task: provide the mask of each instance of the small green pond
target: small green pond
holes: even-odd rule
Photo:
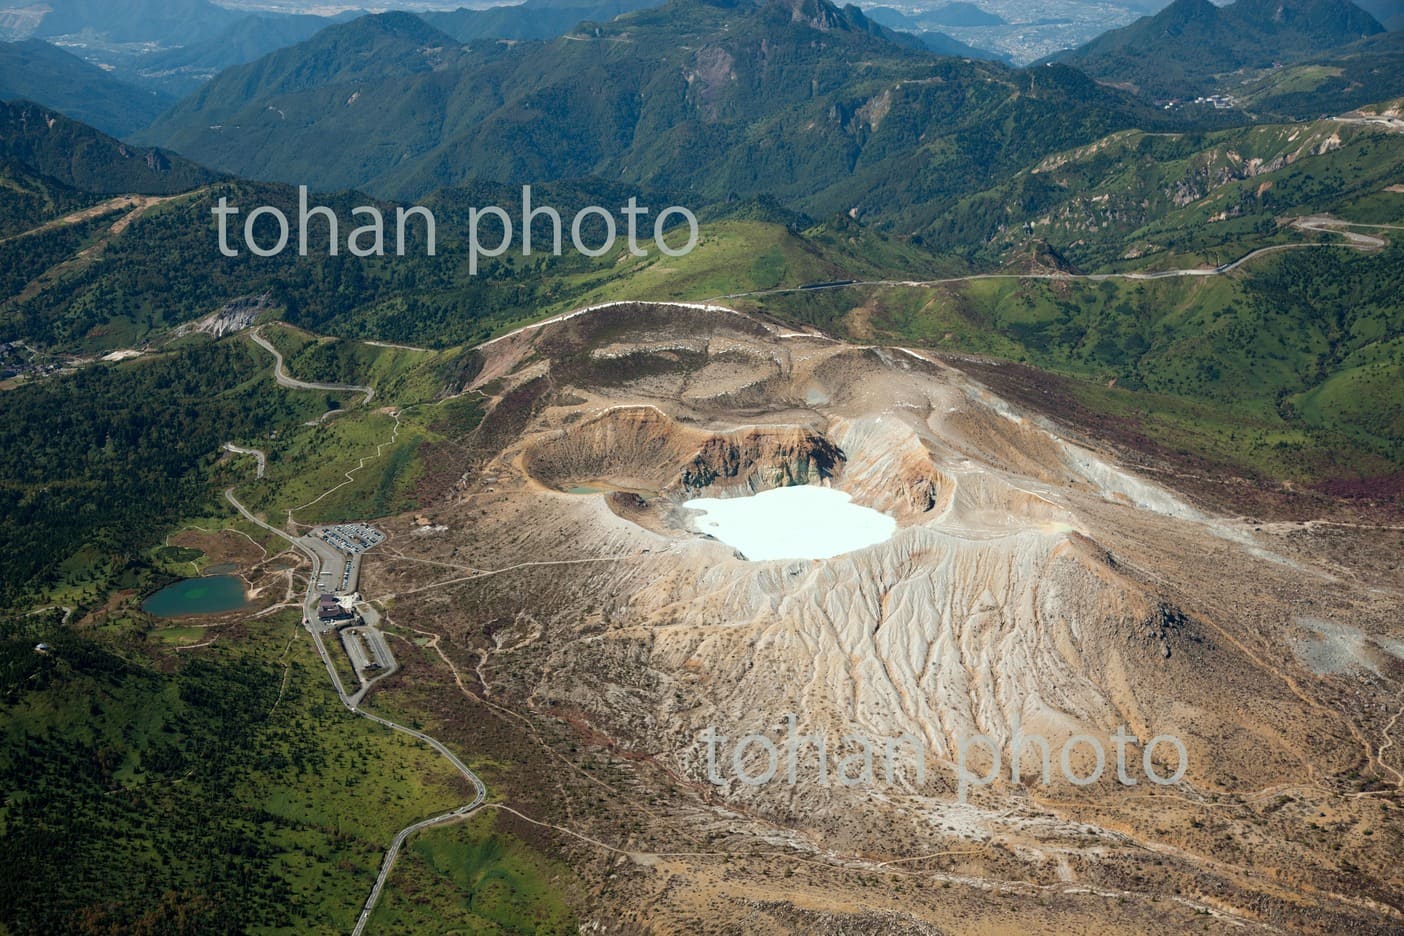
[[[158,617],[171,618],[228,612],[238,610],[246,606],[247,602],[243,580],[231,575],[217,575],[184,580],[172,584],[151,595],[142,604],[143,610]]]

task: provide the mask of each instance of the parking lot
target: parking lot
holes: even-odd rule
[[[357,587],[362,554],[385,540],[385,534],[368,524],[355,523],[324,526],[316,528],[303,538],[303,542],[317,553],[321,561],[321,571],[317,585],[320,592],[327,594],[344,594],[354,592]]]
[[[384,541],[385,535],[377,529],[366,524],[355,523],[324,526],[313,531],[313,535],[345,553],[352,556],[360,554]]]

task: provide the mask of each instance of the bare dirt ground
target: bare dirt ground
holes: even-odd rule
[[[108,230],[111,235],[118,235],[151,207],[174,198],[183,198],[195,193],[186,193],[180,195],[168,196],[121,195],[50,221],[23,233],[0,240],[4,242],[55,229],[121,211],[121,216],[115,220]]]

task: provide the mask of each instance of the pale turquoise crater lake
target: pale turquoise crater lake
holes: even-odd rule
[[[682,506],[704,512],[693,520],[693,528],[739,550],[748,560],[801,559],[824,559],[884,542],[896,532],[897,520],[885,514],[852,502],[848,493],[818,486],[801,485],[768,490],[752,496],[727,498],[699,498],[686,501]]]
[[[184,580],[170,585],[151,595],[142,604],[143,610],[158,617],[170,618],[236,611],[246,606],[247,600],[243,580],[231,575],[217,575]]]

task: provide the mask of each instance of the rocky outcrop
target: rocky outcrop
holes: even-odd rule
[[[232,300],[214,312],[195,322],[180,326],[176,331],[177,335],[192,333],[205,333],[215,338],[219,338],[252,327],[261,315],[273,309],[274,305],[270,294],[266,293],[258,296],[248,296]]]
[[[679,474],[675,486],[688,496],[694,496],[703,489],[713,487],[746,493],[799,484],[821,483],[831,479],[842,467],[844,453],[831,442],[814,432],[785,428],[776,430],[753,429],[709,438]],[[724,491],[711,491],[713,496]]]
[[[544,484],[562,490],[590,481],[608,479],[623,486],[657,490],[666,485],[676,471],[706,438],[705,434],[683,426],[657,409],[646,406],[623,406],[610,409],[577,425],[558,431],[528,447],[523,457],[523,465],[532,476]]]

